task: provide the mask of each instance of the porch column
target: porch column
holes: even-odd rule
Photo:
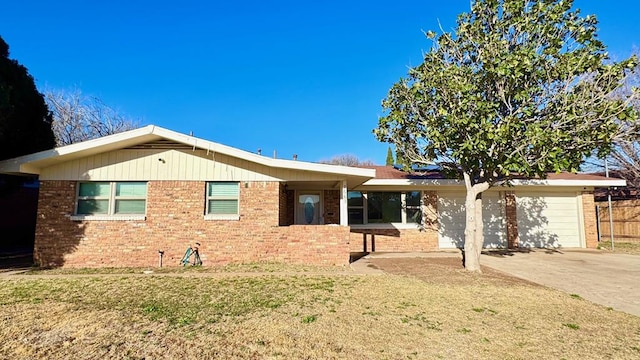
[[[346,180],[342,180],[341,182],[340,197],[340,225],[345,226],[349,225],[348,224],[348,220],[347,191],[347,184]]]

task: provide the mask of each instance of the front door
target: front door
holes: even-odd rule
[[[323,221],[322,216],[322,203],[321,205],[322,195],[320,191],[298,191],[296,198],[296,216],[295,223],[302,225],[315,225],[322,224]]]

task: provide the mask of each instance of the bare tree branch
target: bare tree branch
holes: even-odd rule
[[[357,156],[350,154],[344,154],[335,156],[328,160],[321,160],[318,162],[325,164],[337,165],[357,167],[360,166],[373,166],[376,164],[370,160],[360,160]]]
[[[107,105],[99,98],[82,94],[78,88],[70,90],[57,90],[49,89],[45,90],[45,99],[53,117],[52,127],[56,138],[56,146],[62,146],[93,139],[134,129],[140,127],[140,122],[127,117],[115,109]]]

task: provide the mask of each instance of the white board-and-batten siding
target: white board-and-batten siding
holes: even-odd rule
[[[40,180],[74,180],[97,181],[140,181],[144,180],[209,181],[213,180],[226,181],[271,181],[340,180],[339,175],[313,173],[291,169],[273,168],[241,159],[202,150],[165,150],[130,149],[109,152],[72,160],[53,166],[45,168],[41,171]]]

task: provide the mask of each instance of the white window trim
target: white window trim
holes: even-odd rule
[[[135,214],[125,215],[119,215],[74,215],[70,216],[70,220],[75,221],[130,221],[135,220],[139,221],[142,220],[146,220],[146,215],[143,214],[139,215]]]
[[[205,188],[205,209],[204,220],[210,221],[211,220],[216,220],[235,221],[240,220],[240,182],[236,181],[207,181]],[[209,214],[209,204],[210,200],[238,200],[238,209],[237,214]],[[209,197],[209,187],[211,183],[233,183],[237,184],[237,192],[236,197]]]
[[[128,196],[116,196],[116,183],[128,183],[132,182],[139,183],[145,183],[145,186],[149,185],[147,181],[77,181],[74,214],[70,216],[70,220],[75,221],[101,221],[114,220],[118,221],[139,220],[146,220],[147,205],[148,203],[148,197],[145,193],[144,199],[145,203],[145,209],[143,214],[115,214],[116,200],[142,200],[142,197]],[[78,214],[78,209],[80,200],[90,200],[89,199],[108,200],[108,209],[107,214]],[[109,196],[90,197],[79,195],[80,189],[80,183],[109,183]]]
[[[204,215],[204,220],[240,220],[240,215],[238,214],[208,214]]]
[[[422,228],[416,223],[372,223],[370,224],[356,224],[348,225],[353,229],[418,229],[418,230]]]
[[[424,194],[421,190],[414,190],[402,192],[401,196],[402,206],[402,222],[407,224],[407,210],[409,209],[416,210],[420,210],[422,222],[424,222],[424,207],[423,209],[424,204],[423,200]],[[407,205],[406,200],[406,196],[408,192],[413,192],[416,191],[419,193],[419,201],[418,205]],[[411,224],[418,224],[412,222]]]

